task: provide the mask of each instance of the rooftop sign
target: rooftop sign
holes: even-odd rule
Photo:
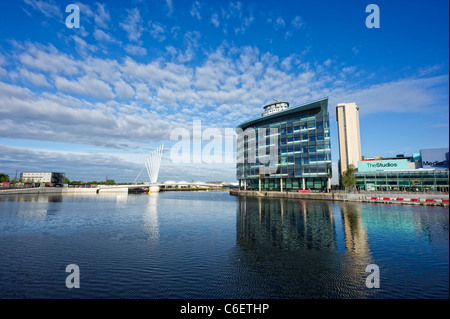
[[[358,164],[358,172],[370,172],[390,170],[399,170],[408,169],[408,160],[406,159],[400,159],[396,160],[379,160],[363,161],[359,161]]]

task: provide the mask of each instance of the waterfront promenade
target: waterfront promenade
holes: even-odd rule
[[[432,194],[427,193],[397,192],[363,192],[349,193],[343,192],[317,193],[311,192],[307,193],[301,192],[262,191],[245,190],[232,190],[229,194],[236,196],[247,196],[256,197],[279,198],[298,199],[317,200],[345,201],[354,202],[366,202],[392,204],[418,205],[437,206],[449,206],[449,195],[436,193]]]
[[[0,190],[0,195],[23,195],[30,194],[53,195],[76,194],[89,194],[112,193],[128,193],[130,187],[124,186],[109,186],[87,188],[69,187],[35,187],[16,189],[12,189]],[[135,188],[138,186],[134,186]]]
[[[416,205],[437,206],[449,207],[449,195],[444,193],[400,192],[348,192],[336,191],[328,193],[310,192],[293,192],[242,190],[231,190],[229,195],[238,196],[263,197],[270,198],[284,198],[293,199],[316,200],[345,201],[352,202],[366,202],[390,204]],[[28,188],[20,189],[1,190],[0,195],[24,195],[28,194],[51,195],[82,194],[129,193],[130,185],[114,186],[109,187],[105,186],[92,188],[71,188],[65,187],[61,188],[45,187]],[[136,188],[137,184],[132,186]]]

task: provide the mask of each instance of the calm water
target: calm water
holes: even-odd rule
[[[255,298],[449,298],[449,208],[292,200],[241,198],[231,196],[226,192],[168,192],[146,195],[38,196],[0,196],[0,298]],[[80,289],[68,289],[64,283],[68,274],[65,270],[68,264],[77,264],[80,269]],[[380,270],[380,289],[370,289],[365,286],[366,268],[370,264],[377,264]]]

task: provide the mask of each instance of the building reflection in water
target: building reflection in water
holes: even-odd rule
[[[298,201],[279,199],[250,198],[240,197],[239,206],[239,210],[237,216],[237,241],[239,245],[251,247],[254,246],[271,246],[283,249],[294,249],[302,247],[314,249],[335,249],[335,235],[331,207],[329,202],[309,201],[300,200]]]
[[[19,207],[16,212],[18,217],[25,218],[34,218],[39,217],[46,218],[47,214],[54,215],[60,213],[62,208],[62,205],[51,203],[59,203],[63,202],[63,196],[58,195],[27,194],[29,195],[20,195],[4,196],[4,201],[21,203]]]
[[[148,202],[145,214],[144,215],[144,227],[146,232],[148,236],[147,241],[155,243],[159,241],[159,229],[158,212],[157,207],[158,209],[158,205],[159,193],[149,193],[148,196]]]
[[[369,255],[370,251],[368,245],[368,240],[367,231],[364,226],[362,221],[361,214],[361,205],[354,203],[346,203],[341,205],[341,215],[343,220],[343,224],[345,235],[345,244],[347,251],[356,255],[360,257],[365,257]]]
[[[249,280],[254,283],[258,282],[264,290],[271,289],[272,285],[282,289],[283,293],[297,298],[333,297],[354,298],[365,297],[374,293],[365,287],[365,278],[369,275],[365,271],[366,266],[372,262],[367,241],[367,233],[362,222],[359,206],[345,203],[340,206],[334,205],[329,201],[317,201],[239,197],[236,225],[239,263],[237,267],[253,268],[252,272],[262,271],[257,276],[265,278],[263,283],[261,279],[239,278],[243,281]],[[336,227],[343,228],[338,230],[344,235],[345,249],[338,249]],[[341,219],[338,226],[335,222],[336,218]],[[240,273],[246,273],[241,268]]]

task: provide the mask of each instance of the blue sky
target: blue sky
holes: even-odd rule
[[[140,171],[145,160],[155,148],[164,143],[166,151],[161,166],[160,180],[235,180],[234,163],[192,163],[176,164],[170,161],[171,133],[176,128],[192,130],[192,120],[201,120],[202,128],[231,128],[262,113],[262,106],[277,98],[296,106],[328,95],[332,142],[332,160],[336,163],[339,157],[334,106],[341,102],[356,102],[360,108],[360,121],[363,156],[394,156],[399,153],[412,154],[424,148],[448,147],[449,99],[449,34],[448,1],[381,1],[190,1],[168,0],[138,1],[88,1],[19,0],[3,2],[0,16],[0,172],[14,176],[16,172],[39,170],[64,171],[70,180],[103,180],[107,176],[118,181],[132,181]],[[73,2],[80,7],[80,28],[67,29],[65,7]],[[366,5],[376,3],[380,9],[380,29],[366,28]],[[222,154],[234,156],[224,149]]]

